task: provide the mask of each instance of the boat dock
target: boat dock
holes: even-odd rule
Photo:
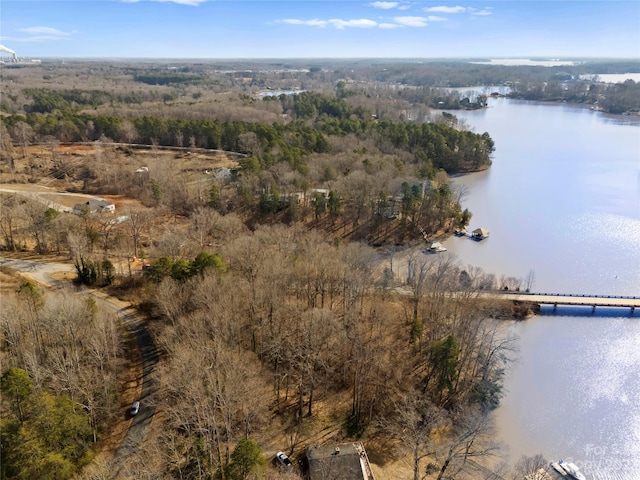
[[[478,241],[488,238],[490,233],[488,229],[481,227],[476,229],[469,233],[466,228],[458,229],[460,228],[454,230],[454,235],[460,237],[464,237],[472,239]]]

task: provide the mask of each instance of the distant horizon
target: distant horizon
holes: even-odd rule
[[[410,1],[326,0],[261,0],[3,0],[0,22],[0,43],[23,58],[142,59],[342,59],[595,58],[640,59],[640,2],[634,0],[506,1],[488,0],[414,0]]]
[[[254,61],[259,62],[282,61],[347,61],[351,60],[366,61],[426,62],[448,61],[461,62],[473,62],[497,60],[521,60],[525,61],[550,62],[554,61],[567,62],[612,61],[627,61],[640,63],[640,58],[636,57],[610,56],[606,57],[602,56],[595,57],[539,55],[539,56],[516,56],[472,56],[450,57],[344,57],[128,57],[106,56],[78,56],[74,57],[60,56],[19,56],[19,59],[50,60],[119,60],[127,61],[132,60],[148,60],[155,61],[162,60],[183,62],[196,60],[217,61]],[[0,57],[2,60],[11,59],[11,55]],[[4,63],[13,63],[9,61]]]

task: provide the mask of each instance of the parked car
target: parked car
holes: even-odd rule
[[[138,414],[140,407],[140,403],[139,401],[135,401],[132,405],[130,410],[130,414],[131,416],[135,416]]]
[[[279,464],[286,467],[290,467],[293,465],[289,458],[285,453],[280,451],[276,454],[276,458]]]

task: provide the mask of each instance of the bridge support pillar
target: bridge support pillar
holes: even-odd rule
[[[593,305],[592,309],[592,313],[595,312],[596,308],[596,305]]]
[[[633,314],[635,309],[635,306],[631,306],[631,312],[629,313]]]
[[[557,308],[558,304],[556,303],[554,303],[553,306],[554,312]]]

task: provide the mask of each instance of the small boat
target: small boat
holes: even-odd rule
[[[569,477],[578,480],[586,480],[586,477],[579,471],[579,467],[573,463],[565,460],[560,460],[558,463],[560,467],[564,470]]]
[[[559,464],[558,462],[552,462],[550,465],[555,471],[561,475],[561,476],[566,477],[567,473],[564,470]]]
[[[446,247],[445,247],[439,242],[432,242],[427,249],[428,252],[432,253],[436,253],[443,252],[447,251]]]

